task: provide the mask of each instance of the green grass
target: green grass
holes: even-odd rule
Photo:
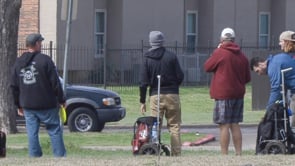
[[[113,132],[104,131],[100,133],[96,132],[84,133],[74,133],[64,132],[64,138],[68,156],[90,157],[100,157],[112,159],[112,158],[119,157],[132,156],[131,147],[131,141],[133,137],[133,130],[124,132],[120,131],[111,131]],[[180,90],[180,94],[182,110],[182,117],[183,125],[212,124],[212,111],[214,104],[214,100],[210,99],[208,87],[182,87]],[[138,117],[142,116],[139,109],[139,93],[137,87],[132,87],[130,88],[112,88],[112,90],[118,92],[121,97],[123,106],[126,107],[127,113],[126,117],[122,121],[106,124],[109,125],[123,125],[132,126]],[[7,154],[8,156],[23,157],[28,155],[27,144],[27,136],[23,133],[16,134],[9,134],[7,137],[7,147],[8,145]],[[265,111],[252,111],[251,106],[251,86],[247,86],[247,92],[245,97],[244,118],[244,123],[248,124],[251,123],[258,124]],[[44,155],[45,156],[52,156],[50,143],[48,134],[42,131],[40,134],[40,140]],[[130,146],[130,151],[127,152],[123,150],[97,150],[81,148],[85,146]],[[194,141],[199,138],[205,135],[196,135],[192,132],[190,133],[182,133],[181,137],[183,142],[189,141],[190,142]],[[162,143],[169,144],[169,133],[164,131],[161,135]],[[204,151],[198,152],[199,155],[216,155],[220,153],[217,151]],[[184,155],[190,155],[194,156],[197,152],[188,150],[183,152]],[[244,154],[254,154],[250,151],[248,152],[244,152]],[[149,115],[148,111],[145,115]],[[16,148],[20,146],[20,150]]]
[[[212,112],[214,105],[214,100],[210,98],[209,93],[209,87],[205,86],[199,87],[180,87],[180,94],[182,113],[182,119],[183,125],[213,124],[212,119]],[[126,88],[116,87],[112,87],[111,90],[116,91],[121,96],[122,102],[122,106],[126,107],[127,114],[125,118],[119,122],[109,123],[106,125],[132,125],[138,117],[143,116],[140,112],[139,95],[139,88],[137,87]],[[264,115],[264,111],[252,111],[252,90],[250,85],[247,86],[246,94],[244,100],[244,122],[242,123],[249,124],[257,124]],[[149,105],[147,96],[147,98],[147,108]],[[145,115],[149,115],[148,111]]]
[[[126,133],[124,129],[124,132],[120,131],[106,132],[86,132],[88,133],[75,132],[71,133],[69,132],[64,133],[64,139],[67,144],[67,146],[75,146],[79,147],[84,146],[129,146],[131,145],[131,141],[133,137],[133,130],[131,131],[126,131]],[[20,147],[27,146],[27,135],[23,133],[20,133],[16,134],[12,134],[8,135],[8,137],[7,142],[8,146]],[[182,136],[182,141],[194,141],[198,138],[205,136],[203,135],[196,135],[195,133],[191,132],[184,132],[186,133],[182,133],[181,138]],[[50,140],[49,141],[49,137],[46,132],[41,132],[39,138],[40,136],[40,142],[45,146]],[[165,131],[161,135],[161,139],[165,142],[167,142],[170,138],[169,133]]]
[[[129,146],[130,150],[127,154],[129,156],[132,154],[131,149],[131,141],[133,137],[133,131],[121,132],[105,132],[97,133],[99,132],[79,133],[70,133],[68,132],[64,133],[64,140],[66,147],[68,155],[73,156],[77,155],[81,156],[99,156],[103,155],[108,156],[112,155],[121,156],[126,154],[126,150],[115,150],[116,152],[112,150],[98,150],[83,148],[84,147],[107,146]],[[7,136],[7,147],[9,147],[7,151],[7,155],[20,156],[27,156],[28,151],[27,146],[27,138],[26,134],[22,133],[16,134],[11,134]],[[49,136],[43,130],[40,134],[40,142],[43,152],[44,156],[52,156]],[[191,142],[204,136],[205,135],[195,135],[195,133],[182,133],[181,137],[183,142],[187,141]],[[162,143],[169,144],[170,137],[168,132],[162,132],[161,137]]]

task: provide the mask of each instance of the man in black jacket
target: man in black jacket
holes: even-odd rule
[[[167,121],[167,126],[169,130],[171,137],[171,144],[172,156],[179,156],[181,153],[180,125],[181,123],[181,111],[179,95],[179,87],[183,80],[184,76],[183,72],[178,61],[177,56],[173,53],[167,50],[163,47],[164,37],[163,33],[159,31],[151,31],[149,35],[149,40],[151,47],[149,51],[145,55],[143,61],[140,86],[140,95],[141,111],[142,113],[146,112],[146,107],[145,103],[146,97],[147,87],[149,87],[150,105],[151,115],[157,117],[157,103],[158,81],[157,75],[161,75],[160,100],[160,119],[163,119],[164,114]]]
[[[29,34],[26,39],[27,52],[23,53],[16,61],[13,67],[11,86],[14,98],[15,105],[18,107],[18,114],[21,116],[25,116],[27,133],[28,137],[29,153],[31,157],[42,157],[42,150],[39,141],[38,133],[39,131],[40,122],[44,123],[50,137],[52,146],[53,153],[55,157],[62,157],[66,155],[66,150],[64,145],[62,129],[59,114],[60,105],[65,105],[65,100],[62,88],[55,65],[49,56],[41,53],[41,45],[44,38],[39,34]]]

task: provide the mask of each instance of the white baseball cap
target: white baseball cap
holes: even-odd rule
[[[231,40],[235,38],[235,33],[233,29],[228,27],[226,28],[224,28],[221,33],[221,38],[224,40]]]
[[[291,31],[287,30],[289,31],[285,31],[280,34],[279,40],[280,40],[295,41],[295,32]]]

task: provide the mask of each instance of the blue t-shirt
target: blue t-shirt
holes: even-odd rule
[[[270,55],[268,59],[267,60],[267,75],[269,76],[271,89],[269,99],[267,106],[267,108],[278,100],[282,100],[282,92],[281,94],[282,88],[282,73],[281,71],[285,69],[292,68],[288,71],[284,72],[284,76],[285,90],[290,89],[292,94],[295,94],[295,59],[292,58],[292,56],[286,53],[281,53],[274,55]]]

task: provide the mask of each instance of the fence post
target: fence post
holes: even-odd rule
[[[207,86],[210,87],[211,78],[211,74],[205,72],[207,77]],[[210,52],[211,47],[210,40],[208,40],[208,54],[210,57],[210,54],[211,50]],[[207,59],[209,58],[208,56]]]
[[[121,50],[120,53],[119,58],[121,63],[120,64],[120,68],[119,66],[120,72],[120,85],[121,87],[124,83],[124,79],[125,75],[123,68],[124,62],[123,64],[124,59],[123,55],[124,57],[124,50]]]
[[[141,58],[141,63],[139,67],[139,72],[138,70],[139,74],[139,75],[138,79],[140,85],[141,83],[142,74],[141,76],[142,68],[141,66],[145,63],[143,63],[144,59],[144,49],[145,45],[144,44],[144,40],[141,40],[141,55],[142,53]]]
[[[243,44],[243,39],[241,37],[240,42],[240,47],[242,50]]]
[[[53,53],[52,54],[53,50],[53,41],[50,41],[49,44],[49,55],[52,59],[52,55]]]
[[[144,52],[144,42],[145,41],[141,40],[141,46],[142,56],[143,58]]]
[[[106,72],[107,68],[107,60],[106,55],[108,48],[107,50],[107,46],[104,47],[106,48],[103,55],[104,57],[104,69],[103,74],[104,72],[103,77],[103,86],[105,90],[106,88],[107,84],[106,86],[107,82],[106,80],[107,70]]]
[[[176,55],[178,55],[178,51],[177,53],[178,49],[177,47],[178,47],[177,39],[175,42],[175,49]]]

